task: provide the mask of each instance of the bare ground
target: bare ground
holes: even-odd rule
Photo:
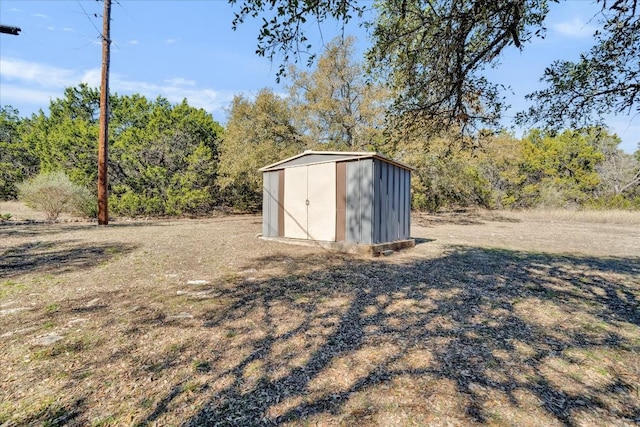
[[[333,253],[326,250],[259,240],[260,218],[251,216],[172,221],[115,221],[104,229],[87,222],[35,223],[21,221],[38,216],[18,205],[1,203],[0,212],[13,214],[16,221],[0,223],[0,379],[0,425],[133,425],[364,425],[542,425],[547,426],[638,425],[640,414],[640,220],[585,221],[578,216],[547,217],[528,213],[465,213],[436,216],[416,215],[411,230],[419,245],[388,257],[372,258]]]

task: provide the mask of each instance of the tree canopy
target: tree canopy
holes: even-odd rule
[[[354,58],[355,37],[337,37],[327,45],[317,62],[317,66],[311,72],[291,66],[289,73],[289,94],[296,125],[309,140],[308,146],[316,145],[335,150],[345,149],[351,151],[378,148],[382,142],[387,110],[390,96],[388,90],[380,83],[366,80],[364,66]]]
[[[313,50],[308,41],[309,22],[316,24],[332,20],[345,24],[356,18],[370,29],[372,44],[367,56],[370,71],[386,80],[394,93],[393,115],[396,127],[418,127],[424,131],[436,130],[448,132],[453,126],[467,134],[482,126],[496,126],[505,108],[502,84],[488,80],[482,73],[484,69],[497,65],[504,48],[523,49],[534,37],[545,35],[544,21],[548,13],[548,3],[560,0],[499,0],[486,2],[470,0],[380,0],[373,3],[363,0],[228,0],[235,8],[234,29],[248,18],[261,18],[262,26],[257,38],[257,53],[272,59],[282,55],[278,78],[286,74],[285,63],[298,61],[301,54]],[[517,117],[520,122],[538,122],[558,128],[564,125],[581,126],[592,125],[603,113],[640,111],[640,32],[638,0],[598,0],[602,11],[593,19],[602,27],[595,33],[595,46],[575,63],[560,59],[549,66],[542,79],[548,84],[547,88],[529,95],[537,104]],[[362,22],[365,13],[372,4],[375,10],[370,21]],[[315,56],[310,52],[307,56],[311,62]]]
[[[536,103],[529,111],[518,116],[520,121],[538,122],[547,127],[558,128],[565,126],[576,127],[583,127],[591,125],[600,120],[605,113],[633,113],[640,114],[640,6],[637,0],[598,0],[603,5],[597,21],[603,25],[594,35],[595,43],[589,52],[581,54],[578,61],[555,60],[545,71],[541,80],[548,84],[547,88],[526,96]]]
[[[417,124],[423,129],[448,129],[455,126],[464,131],[477,126],[497,125],[504,106],[498,83],[487,81],[481,71],[496,63],[503,49],[508,46],[519,48],[542,32],[541,24],[547,12],[547,0],[490,1],[486,2],[441,0],[437,1],[410,0],[406,1],[390,0],[379,2],[379,14],[373,26],[373,45],[368,53],[370,67],[383,75],[390,83],[395,93],[394,115]]]
[[[258,169],[269,164],[298,153],[305,148],[305,140],[293,124],[293,118],[287,101],[268,89],[262,89],[252,101],[244,96],[236,96],[232,103],[224,139],[220,148],[219,183],[225,202],[238,209],[253,211],[260,209],[262,193],[262,177]]]

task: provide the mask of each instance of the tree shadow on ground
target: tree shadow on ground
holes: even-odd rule
[[[367,425],[457,423],[537,424],[574,426],[579,424],[622,425],[640,422],[640,389],[637,382],[640,359],[640,258],[601,258],[548,255],[478,248],[453,248],[440,258],[384,261],[323,254],[297,257],[275,256],[258,259],[243,268],[265,269],[280,268],[281,272],[260,280],[244,280],[231,286],[220,284],[213,290],[221,303],[206,313],[202,326],[226,333],[221,344],[204,350],[210,378],[198,391],[208,400],[184,426],[221,425],[259,426],[306,422],[324,424]],[[148,425],[162,416],[185,388],[176,382],[140,425]]]
[[[100,226],[95,222],[66,223],[62,222],[38,221],[29,221],[0,223],[0,238],[9,238],[13,237],[22,238],[39,236],[52,235],[76,231],[91,230],[128,228],[132,227],[165,226],[170,226],[171,223],[155,220],[151,221],[123,221],[113,222],[107,227]]]
[[[0,278],[10,278],[19,274],[40,272],[55,273],[60,273],[89,268],[107,262],[116,256],[129,253],[136,249],[137,245],[118,243],[102,244],[88,244],[73,240],[50,242],[31,242],[13,246],[3,252],[0,257]]]
[[[34,414],[23,420],[22,419],[23,425],[35,426],[37,425],[51,427],[60,427],[70,425],[75,425],[76,419],[81,413],[85,403],[83,399],[77,399],[68,405],[60,404],[56,402],[46,406]],[[7,424],[11,426],[15,424]]]

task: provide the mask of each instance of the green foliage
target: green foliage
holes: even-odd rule
[[[99,91],[88,87],[85,83],[75,88],[65,88],[65,97],[51,101],[49,108],[50,112],[49,117],[42,111],[25,122],[25,130],[22,137],[24,143],[35,148],[38,154],[41,170],[49,172],[59,170],[64,170],[73,182],[84,187],[93,187],[97,181],[97,145],[99,128],[97,119],[99,110]]]
[[[594,196],[600,181],[596,168],[597,164],[605,159],[602,152],[598,150],[596,143],[589,132],[565,131],[557,135],[534,130],[529,133],[523,141],[523,157],[521,168],[527,179],[522,183],[525,202],[524,206],[539,206],[558,207],[579,206],[583,204],[590,198]]]
[[[300,54],[304,53],[308,59],[307,64],[310,65],[316,56],[310,53],[312,46],[306,36],[307,27],[304,23],[321,22],[334,19],[343,25],[349,22],[354,14],[361,18],[367,6],[358,5],[358,0],[271,0],[267,2],[260,0],[227,0],[233,5],[238,5],[232,23],[232,27],[235,31],[241,23],[248,17],[262,17],[262,25],[258,35],[258,42],[256,53],[261,56],[265,56],[273,60],[278,54],[282,54],[282,62],[277,73],[277,80],[286,75],[286,64],[291,60],[295,63],[301,58]]]
[[[259,210],[262,198],[262,175],[259,168],[299,153],[305,148],[304,140],[293,124],[292,115],[287,102],[269,90],[263,88],[252,102],[242,96],[236,96],[233,101],[224,139],[220,147],[219,182],[226,203],[240,210],[251,211]]]
[[[116,160],[111,176],[112,186],[110,201],[113,212],[129,216],[166,214],[170,215],[201,214],[210,211],[217,203],[217,164],[219,139],[223,130],[206,111],[188,106],[186,102],[173,106],[161,97],[152,103],[141,97],[124,97],[119,100],[122,111],[116,110],[119,115],[114,126],[116,131],[111,158]]]
[[[619,194],[601,197],[590,200],[584,205],[588,208],[602,210],[607,209],[630,210],[640,210],[640,195],[632,196],[627,196]]]
[[[487,180],[490,190],[490,206],[501,209],[508,208],[522,208],[522,190],[523,184],[526,180],[526,174],[520,169],[523,153],[523,146],[522,141],[505,132],[494,135],[486,134],[479,139],[479,148],[475,153],[480,175]]]
[[[0,200],[11,200],[17,197],[17,189],[16,184],[31,176],[37,172],[39,163],[33,146],[21,138],[21,133],[23,132],[24,120],[19,117],[19,112],[10,106],[0,107]]]
[[[203,214],[217,204],[217,167],[218,145],[222,127],[204,110],[191,107],[185,102],[174,106],[161,97],[152,102],[139,95],[125,96],[111,95],[109,152],[110,211],[115,214],[130,215],[162,215]],[[99,91],[83,85],[65,90],[65,97],[51,101],[49,117],[42,112],[25,121],[21,138],[22,145],[33,146],[39,157],[39,166],[44,171],[64,170],[73,182],[83,187],[94,188],[97,181],[97,158]],[[92,203],[81,208],[87,215],[97,209]]]
[[[291,66],[289,75],[292,82],[289,88],[290,96],[296,126],[309,139],[307,145],[320,147],[333,150],[349,150],[353,151],[370,149],[381,144],[383,136],[386,108],[389,103],[390,93],[381,85],[372,81],[366,81],[364,67],[354,59],[354,51],[355,37],[342,38],[338,37],[329,43],[318,60],[317,67],[311,72],[303,71]]]
[[[449,135],[444,137],[419,140],[412,146],[403,147],[403,160],[417,169],[412,173],[412,202],[413,208],[433,212],[443,209],[474,206],[490,207],[491,194],[488,180],[482,176],[476,159],[467,151],[461,149],[462,140],[453,135]]]
[[[483,132],[473,150],[469,150],[470,142],[461,141],[456,132],[440,138],[416,138],[410,143],[399,144],[395,148],[404,161],[417,168],[412,177],[412,201],[414,208],[432,211],[472,206],[491,208],[529,208],[534,207],[577,208],[581,207],[598,208],[638,209],[640,199],[640,168],[633,157],[623,153],[616,147],[621,140],[604,129],[595,127],[581,131],[565,131],[559,134],[534,130],[521,140],[505,133],[494,134]]]
[[[56,220],[62,211],[74,214],[83,214],[91,204],[90,199],[94,199],[91,193],[84,188],[73,183],[64,172],[58,171],[56,172],[42,172],[34,177],[18,185],[19,195],[19,199],[24,202],[27,206],[45,213],[47,220]]]
[[[110,142],[110,212],[125,216],[201,215],[222,204],[244,211],[259,211],[262,199],[262,174],[257,169],[310,148],[359,150],[373,148],[416,167],[412,180],[413,207],[433,211],[473,206],[493,208],[523,208],[539,206],[640,209],[640,150],[632,157],[618,149],[620,139],[599,127],[560,132],[533,130],[521,140],[505,132],[495,134],[486,129],[469,138],[459,131],[464,124],[453,125],[434,136],[413,125],[389,127],[384,117],[386,91],[364,82],[362,67],[351,59],[350,40],[332,42],[312,73],[292,69],[291,97],[282,98],[268,90],[261,90],[254,99],[237,96],[233,102],[226,131],[204,110],[192,108],[185,102],[175,105],[162,98],[151,101],[140,95],[111,97]],[[4,199],[18,194],[16,183],[42,170],[42,175],[21,184],[21,198],[53,219],[62,211],[89,217],[96,216],[97,122],[98,92],[83,85],[65,90],[65,98],[51,101],[49,116],[41,112],[23,120],[10,106],[0,110],[0,187]]]
[[[499,84],[488,81],[483,73],[486,68],[497,64],[497,60],[503,49],[512,46],[519,47],[543,31],[541,25],[548,11],[547,0],[495,1],[461,1],[439,0],[425,2],[421,0],[384,0],[375,3],[379,12],[373,24],[373,45],[367,54],[370,68],[388,81],[395,92],[394,114],[399,120],[395,125],[421,128],[423,133],[434,133],[455,127],[464,133],[474,130],[478,124],[496,126],[504,108]]]

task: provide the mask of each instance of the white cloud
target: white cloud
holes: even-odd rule
[[[96,68],[85,71],[81,78],[80,77],[80,82],[86,83],[91,87],[99,87],[101,80],[101,69]]]
[[[596,28],[588,23],[585,23],[582,19],[578,18],[574,18],[573,20],[560,22],[552,25],[553,29],[563,35],[574,38],[584,38],[592,36]]]
[[[167,83],[173,86],[195,86],[196,82],[195,81],[179,77],[175,77],[177,78],[168,79],[163,82]]]
[[[63,87],[75,84],[77,81],[72,70],[54,67],[48,65],[25,61],[18,59],[4,58],[0,58],[0,77],[10,80],[16,80],[31,84],[34,84],[43,87]]]
[[[170,38],[165,41],[168,44],[174,44],[179,40],[171,38]]]
[[[72,28],[65,27],[61,29],[64,31],[67,32],[74,32],[76,31]]]
[[[39,13],[37,14],[32,15],[35,17],[47,19],[49,18],[48,16],[44,14]]]
[[[3,84],[1,95],[1,105],[16,103],[20,102],[35,105],[39,105],[43,106],[47,105],[52,98],[60,97],[61,92],[57,90],[38,89],[24,88],[10,84],[8,85]]]
[[[51,26],[50,26],[46,27],[46,28],[51,31],[55,31],[55,28]]]
[[[13,7],[15,8],[11,8],[8,10],[12,12],[16,12],[20,13],[24,11],[20,9]]]
[[[21,103],[46,107],[51,99],[62,97],[64,88],[75,86],[82,82],[92,87],[100,87],[101,70],[97,68],[82,70],[73,70],[55,67],[46,64],[36,63],[10,58],[0,58],[0,79],[2,83],[2,103],[17,104]],[[150,82],[130,80],[123,76],[112,73],[110,77],[110,88],[112,93],[127,94],[139,93],[152,100],[161,95],[173,103],[180,103],[186,98],[189,104],[197,108],[201,108],[220,117],[224,114],[224,110],[232,101],[234,93],[227,91],[220,91],[210,88],[198,87],[197,82],[186,78],[180,77],[165,80],[161,84]]]
[[[133,45],[137,45],[139,44],[138,40],[131,40],[130,39],[129,44]]]
[[[185,86],[183,82],[192,82],[188,80],[180,78],[163,81],[167,84],[157,84],[149,82],[133,81],[124,79],[119,76],[112,76],[111,81],[111,87],[114,92],[125,93],[138,93],[144,95],[150,99],[154,99],[160,96],[167,98],[170,102],[175,103],[182,102],[185,97],[190,105],[197,108],[202,108],[211,113],[222,113],[225,106],[232,101],[234,94],[230,92],[224,92],[206,88],[198,88],[195,82],[191,85]]]

